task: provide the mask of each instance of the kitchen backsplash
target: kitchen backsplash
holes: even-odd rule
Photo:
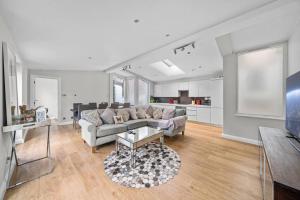
[[[181,97],[153,97],[151,95],[150,99],[150,102],[153,103],[166,103],[183,104],[191,104],[193,100],[195,103],[196,104],[207,105],[211,105],[211,102],[210,97],[187,97],[183,98]]]

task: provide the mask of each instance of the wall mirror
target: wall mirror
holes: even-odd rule
[[[11,48],[10,49],[6,42],[3,42],[2,45],[3,67],[4,76],[3,78],[4,82],[5,96],[4,100],[5,104],[4,115],[4,125],[9,125],[16,124],[18,121],[19,114],[18,101],[17,80],[16,63],[16,56]]]

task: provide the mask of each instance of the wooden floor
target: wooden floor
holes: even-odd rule
[[[173,138],[166,138],[166,144],[175,150],[181,157],[182,165],[178,175],[165,184],[147,189],[135,189],[123,187],[111,181],[105,174],[103,168],[103,160],[114,148],[114,144],[112,143],[100,147],[95,154],[91,154],[91,149],[82,141],[78,132],[72,129],[72,125],[52,127],[51,138],[52,155],[55,157],[56,165],[53,173],[36,180],[7,191],[5,199],[18,199],[22,200],[31,199],[70,199],[74,200],[81,199],[97,200],[124,199],[150,200],[163,199],[171,200],[180,199],[186,200],[191,199],[204,200],[257,200],[262,198],[259,177],[259,171],[258,148],[254,146],[222,139],[221,134],[222,130],[219,128],[196,124],[188,123],[186,129],[185,136],[179,135]],[[18,147],[24,159],[29,159],[24,153],[31,156],[37,156],[42,155],[45,151],[46,134],[38,134],[38,130],[30,131],[29,140],[23,145]]]

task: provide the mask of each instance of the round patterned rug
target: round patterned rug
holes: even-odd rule
[[[118,156],[114,150],[104,161],[104,168],[106,173],[113,181],[118,183],[124,186],[136,188],[140,188],[157,186],[166,182],[171,179],[177,174],[181,164],[180,158],[178,154],[173,150],[165,145],[164,144],[161,148],[159,143],[150,143],[142,147],[137,150],[136,155],[136,164],[135,168],[130,166],[130,152],[128,148],[120,144],[120,151]]]

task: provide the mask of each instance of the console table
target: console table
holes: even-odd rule
[[[52,119],[48,119],[43,122],[33,122],[20,124],[16,124],[8,126],[3,126],[3,134],[10,134],[12,143],[8,175],[12,175],[10,182],[8,184],[7,188],[12,188],[24,183],[31,181],[40,177],[48,174],[52,172],[54,168],[53,158],[51,158],[50,143],[50,130]],[[21,163],[19,161],[17,155],[15,139],[17,130],[23,130],[28,129],[39,128],[42,127],[47,127],[47,131],[46,156],[38,158]],[[10,172],[13,164],[14,166],[13,160],[13,156],[14,158],[16,167],[13,173]],[[34,173],[30,175],[26,173],[32,172]],[[39,163],[39,166],[34,164]],[[24,167],[24,169],[21,168]]]
[[[289,142],[287,136],[290,135],[283,130],[265,127],[259,127],[259,144],[260,166],[260,173],[263,195],[263,200],[300,200],[300,154]]]

